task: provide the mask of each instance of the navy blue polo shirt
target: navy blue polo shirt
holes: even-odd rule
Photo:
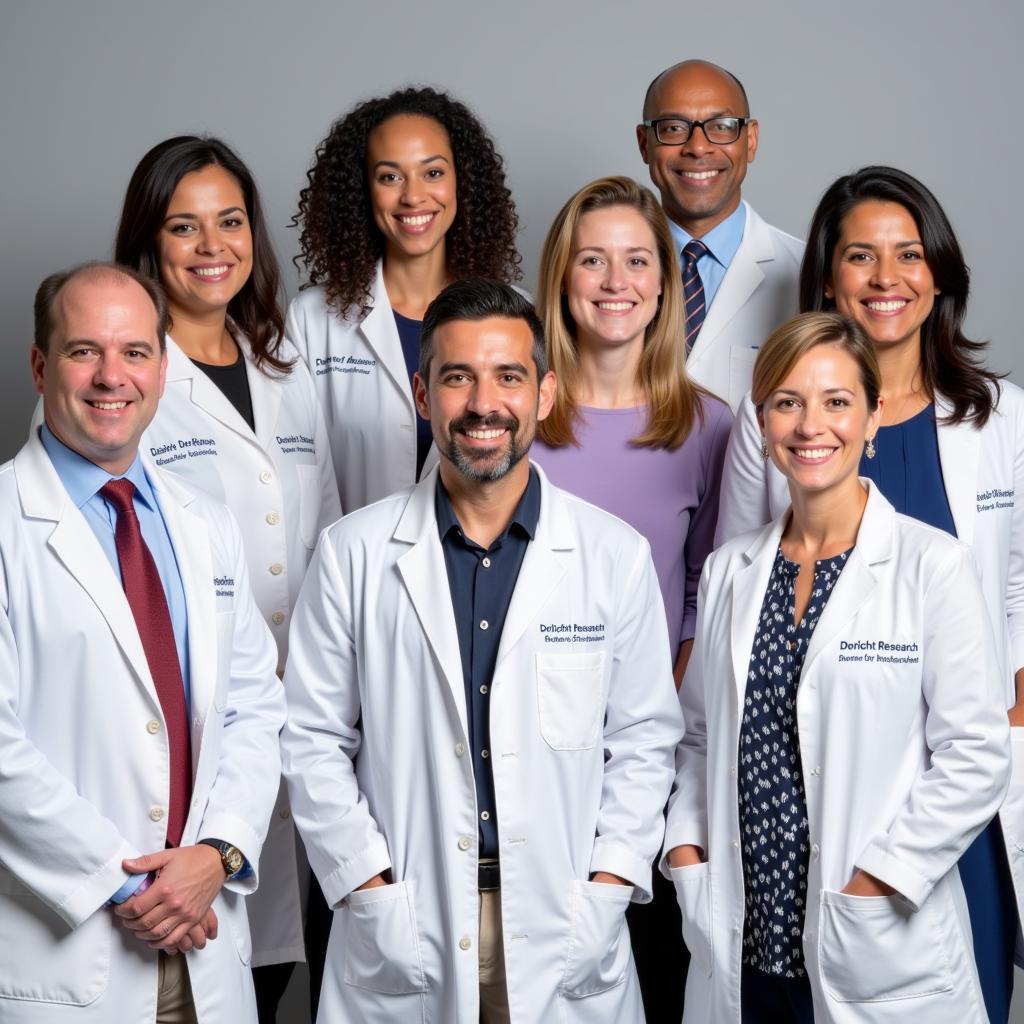
[[[504,623],[527,546],[534,536],[539,516],[541,492],[538,474],[531,466],[528,484],[508,526],[486,550],[464,534],[439,475],[435,503],[439,534],[444,555],[459,642],[465,689],[470,751],[472,755],[479,819],[480,857],[498,858],[498,830],[491,763],[489,722],[490,690]]]

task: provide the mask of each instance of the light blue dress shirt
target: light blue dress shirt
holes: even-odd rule
[[[714,298],[741,243],[745,228],[746,206],[741,202],[733,213],[699,240],[708,248],[709,252],[701,256],[697,263],[697,270],[704,288],[706,309],[710,311]],[[694,238],[673,221],[669,220],[669,225],[676,244],[676,250],[682,265],[682,250]]]
[[[143,537],[155,561],[163,586],[170,614],[185,693],[186,709],[190,699],[190,681],[188,659],[187,613],[184,590],[173,546],[157,501],[140,460],[138,455],[124,476],[136,486],[134,501]],[[110,474],[63,444],[44,423],[40,429],[40,439],[66,491],[94,533],[119,580],[121,576],[115,543],[116,509],[97,493],[112,478]],[[147,875],[131,876],[110,899],[112,903],[122,903],[135,892]]]

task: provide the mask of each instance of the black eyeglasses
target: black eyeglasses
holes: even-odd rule
[[[664,145],[682,145],[689,139],[695,129],[701,128],[708,142],[718,145],[730,144],[737,140],[743,127],[753,119],[749,117],[722,116],[703,120],[692,120],[681,118],[663,118],[643,121],[644,126],[654,129],[657,141]]]

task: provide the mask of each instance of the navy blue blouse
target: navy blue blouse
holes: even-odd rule
[[[934,403],[910,419],[898,424],[880,427],[875,438],[876,457],[870,460],[862,456],[859,475],[871,479],[897,511],[955,536],[956,531],[945,488],[939,456]]]
[[[769,580],[750,657],[739,744],[739,805],[745,897],[745,921],[742,962],[771,975],[793,978],[805,976],[802,944],[809,854],[808,823],[796,713],[797,691],[805,655],[821,614],[850,552],[816,562],[810,600],[800,624],[794,624],[796,581],[800,566],[786,559],[779,547]]]
[[[418,370],[421,326],[421,321],[413,320],[393,311],[396,325],[399,335],[410,383],[410,393],[412,390],[412,378]],[[416,414],[417,434],[417,459],[416,476],[418,480],[433,440],[430,422],[419,415],[418,410]]]

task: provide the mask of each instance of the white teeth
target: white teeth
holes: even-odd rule
[[[597,302],[598,308],[614,312],[623,311],[627,311],[633,308],[634,303],[630,302]]]
[[[427,215],[405,216],[401,216],[397,218],[404,224],[412,226],[421,226],[430,222],[433,218],[435,214],[425,214]]]
[[[718,175],[721,172],[717,170],[708,170],[710,171],[693,172],[687,171],[683,172],[684,176],[696,180],[705,180]]]
[[[199,276],[210,277],[219,276],[224,273],[229,269],[229,265],[224,264],[216,267],[199,267],[191,268],[193,273]]]
[[[108,402],[92,401],[89,404],[98,409],[110,411],[118,410],[124,408],[128,403],[123,401],[119,402]]]
[[[870,310],[878,312],[894,312],[900,310],[909,304],[909,300],[899,299],[901,300],[879,301],[870,301],[866,304]]]
[[[801,457],[805,459],[824,459],[830,456],[836,450],[833,448],[818,448],[816,449],[796,449],[796,453]]]
[[[466,430],[468,436],[475,439],[484,440],[494,439],[501,436],[506,431],[503,429],[491,429],[487,430]]]

